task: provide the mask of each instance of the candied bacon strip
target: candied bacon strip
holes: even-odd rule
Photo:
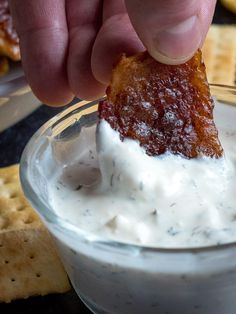
[[[139,141],[141,146],[145,148],[147,154],[153,156],[159,155],[169,152],[173,154],[178,154],[189,158],[193,158],[201,156],[219,157],[223,155],[223,150],[218,138],[218,133],[213,120],[213,111],[214,105],[210,93],[205,71],[205,66],[202,61],[201,51],[199,49],[192,59],[181,65],[168,65],[162,64],[153,59],[147,52],[142,53],[129,57],[123,55],[113,70],[112,79],[110,85],[107,89],[107,99],[99,103],[99,118],[104,119],[110,124],[112,128],[118,131],[122,140],[125,138],[131,138]]]

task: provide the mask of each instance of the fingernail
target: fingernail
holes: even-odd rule
[[[161,62],[171,64],[183,63],[192,57],[195,52],[199,47],[201,43],[202,39],[201,29],[198,17],[197,16],[193,16],[180,23],[167,28],[159,33],[153,38],[150,51],[151,55],[156,59]]]

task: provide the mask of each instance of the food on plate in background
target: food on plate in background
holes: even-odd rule
[[[0,75],[3,75],[7,73],[9,69],[8,59],[12,60],[13,61],[19,61],[20,59],[19,39],[17,34],[14,28],[11,15],[9,9],[8,1],[6,0],[0,0]]]
[[[6,168],[0,168],[0,302],[9,302],[15,299],[26,298],[35,295],[44,295],[50,293],[62,293],[70,290],[70,285],[65,272],[55,250],[54,245],[48,232],[35,212],[24,197],[20,186],[19,177],[19,168],[17,164]]]
[[[207,35],[206,40],[203,46],[203,58],[206,65],[207,76],[209,83],[217,84],[230,85],[235,85],[236,77],[236,26],[232,25],[212,25]]]
[[[236,1],[234,0],[221,0],[221,3],[229,10],[235,13],[236,13]]]
[[[9,63],[7,57],[0,57],[0,76],[6,74],[9,70]]]

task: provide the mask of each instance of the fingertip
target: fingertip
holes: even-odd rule
[[[15,0],[10,0],[11,10],[14,20],[14,24],[17,30],[20,40],[22,62],[26,77],[33,92],[42,102],[54,106],[58,106],[65,105],[73,99],[73,95],[69,87],[67,77],[66,66],[68,39],[68,32],[65,7],[65,0],[52,0],[48,1],[40,0],[35,1],[25,0],[19,6],[19,1]]]
[[[32,91],[37,98],[44,104],[54,107],[58,107],[63,106],[68,104],[73,100],[74,96],[69,90],[61,90],[59,93],[58,90],[54,90],[50,89],[50,91],[43,89],[42,90],[37,87],[35,89],[31,84],[31,87]]]
[[[169,64],[180,64],[185,62],[189,60],[194,54],[200,46],[202,42],[202,28],[200,23],[198,17],[195,15],[177,24],[167,28],[157,34],[152,38],[147,41],[147,47],[150,54],[158,61],[162,63]]]
[[[68,84],[66,73],[65,69],[57,68],[57,69],[52,67],[50,71],[49,71],[43,67],[39,68],[33,63],[28,64],[28,61],[25,65],[24,58],[22,61],[25,74],[27,80],[32,90],[35,95],[42,103],[47,104],[51,106],[62,106],[69,103],[73,98],[74,96]]]
[[[216,0],[201,0],[197,1],[193,0],[181,0],[177,1],[173,0],[151,0],[145,1],[129,0],[125,0],[128,12],[133,25],[143,43],[149,52],[157,61],[168,64],[179,64],[185,62],[191,58],[204,41],[206,34],[211,22]]]
[[[76,35],[71,39],[70,44],[68,56],[67,67],[67,73],[69,85],[73,93],[79,98],[85,100],[94,100],[104,95],[106,87],[102,83],[97,81],[94,77],[91,68],[91,53],[93,41],[95,36],[93,31],[86,29],[80,28],[76,33]],[[81,42],[84,44],[81,46]]]
[[[20,41],[22,56],[22,63],[26,78],[33,92],[39,100],[46,104],[53,106],[61,106],[70,102],[73,98],[73,94],[69,86],[67,75],[66,63],[67,51],[67,34],[62,32],[60,29],[40,29],[40,30],[25,34],[21,36]]]
[[[43,103],[54,107],[58,106],[62,106],[67,104],[73,100],[74,95],[69,86],[65,74],[64,76],[62,71],[59,75],[52,73],[50,76],[46,74],[44,70],[40,71],[35,71],[32,69],[29,70],[27,66],[25,68],[25,73],[26,79],[29,84],[32,91],[37,98]]]
[[[105,96],[106,91],[106,87],[103,89],[104,90],[97,93],[92,92],[91,94],[91,92],[81,91],[80,92],[77,97],[82,100],[91,101],[98,100]]]
[[[104,96],[106,91],[106,85],[104,85],[98,82],[87,84],[80,84],[75,87],[73,91],[74,91],[75,95],[80,99],[90,101],[96,100]]]
[[[193,53],[187,56],[178,58],[172,58],[167,56],[163,54],[162,54],[156,50],[148,50],[149,54],[156,60],[161,63],[169,65],[175,65],[182,64],[186,62],[192,58],[195,52],[195,49]]]
[[[93,48],[91,60],[92,71],[95,78],[104,85],[108,85],[110,81],[111,77],[112,69],[116,60],[122,53],[126,53],[127,55],[131,55],[141,51],[145,50],[144,46],[139,39],[130,22],[129,18],[127,14],[118,14],[108,19],[103,25],[98,34],[95,42]],[[114,29],[117,31],[114,33]]]

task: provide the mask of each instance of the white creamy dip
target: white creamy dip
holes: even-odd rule
[[[51,205],[57,214],[82,229],[103,237],[122,242],[158,247],[196,247],[231,242],[236,240],[236,133],[228,130],[227,113],[224,117],[226,106],[218,105],[218,114],[217,118],[221,142],[225,152],[225,157],[218,159],[206,158],[186,159],[176,155],[167,154],[156,157],[148,156],[138,142],[128,139],[121,141],[117,132],[112,129],[106,121],[101,122],[97,131],[97,154],[94,148],[84,145],[84,150],[71,164],[67,165],[51,179],[49,187],[49,194]]]

